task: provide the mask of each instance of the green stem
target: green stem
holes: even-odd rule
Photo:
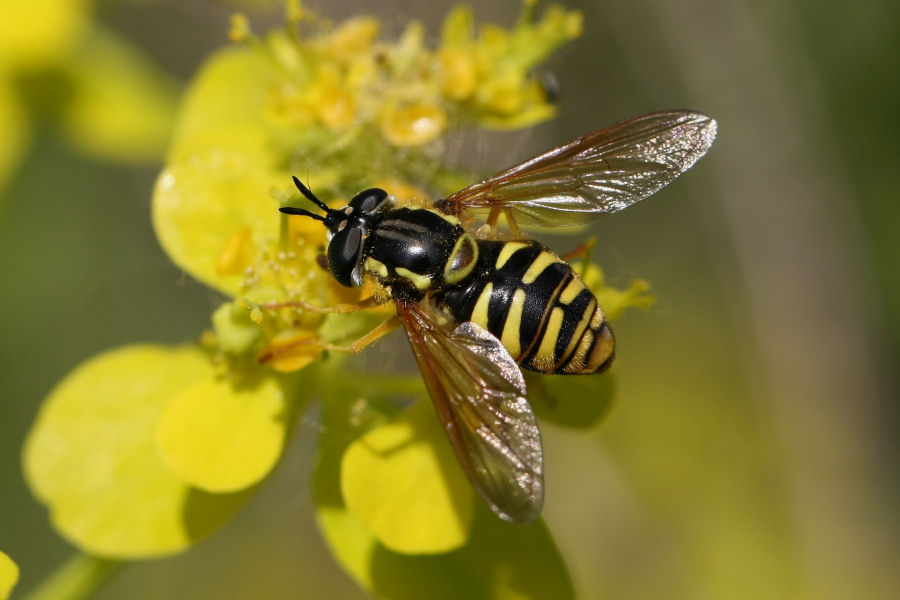
[[[89,597],[101,587],[117,572],[128,563],[105,559],[85,554],[77,554],[61,566],[27,595],[23,600],[77,600]]]

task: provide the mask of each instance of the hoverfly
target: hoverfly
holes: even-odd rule
[[[669,111],[640,116],[571,141],[462,190],[426,208],[400,207],[385,190],[374,188],[359,192],[344,209],[330,209],[295,177],[294,182],[304,196],[324,211],[324,215],[286,206],[280,211],[322,221],[328,231],[327,268],[344,286],[359,286],[371,279],[381,288],[375,302],[394,301],[397,315],[365,340],[369,342],[402,323],[437,413],[460,464],[474,488],[501,519],[522,523],[534,520],[541,510],[544,495],[542,446],[536,418],[527,399],[522,368],[544,373],[583,374],[604,371],[613,359],[615,339],[595,296],[562,258],[538,242],[521,235],[517,224],[559,227],[584,223],[597,215],[620,211],[658,191],[695,163],[710,147],[716,135],[716,122],[703,114],[685,111]],[[496,227],[501,216],[505,217],[511,234],[499,237]],[[474,212],[487,211],[485,226],[474,229]]]

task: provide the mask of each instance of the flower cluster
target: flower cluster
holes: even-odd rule
[[[319,222],[280,216],[278,206],[307,202],[290,189],[290,176],[299,175],[322,197],[340,204],[361,188],[376,185],[407,201],[429,202],[420,184],[445,194],[473,180],[440,162],[442,143],[451,131],[466,127],[523,127],[551,117],[555,107],[533,69],[562,43],[580,34],[580,14],[552,6],[538,17],[533,2],[526,2],[522,16],[511,29],[485,25],[476,31],[469,8],[457,7],[446,18],[437,49],[426,46],[423,26],[413,21],[393,42],[380,39],[378,20],[361,16],[335,27],[295,2],[289,5],[287,29],[256,37],[243,17],[233,19],[231,36],[241,44],[212,55],[191,84],[181,107],[167,160],[154,191],[152,220],[160,243],[177,266],[229,297],[212,315],[212,327],[198,345],[170,348],[143,344],[112,350],[80,365],[50,395],[26,443],[25,468],[32,490],[49,507],[54,525],[68,539],[87,552],[118,559],[151,557],[182,551],[229,519],[274,466],[307,399],[322,397],[325,428],[350,442],[323,445],[313,484],[318,523],[341,564],[368,589],[391,596],[384,586],[413,570],[432,585],[456,572],[436,562],[411,568],[412,554],[440,554],[472,570],[471,585],[501,594],[514,571],[554,598],[570,588],[562,562],[543,523],[523,528],[507,528],[476,502],[426,401],[402,412],[395,398],[426,396],[418,376],[364,373],[365,390],[338,373],[340,358],[322,353],[323,346],[353,340],[383,319],[390,306],[360,313],[324,315],[309,308],[357,301],[371,291],[341,288],[319,262],[325,235]],[[638,287],[611,299],[610,312],[647,301],[646,289]],[[594,417],[568,415],[559,420],[585,423]],[[538,390],[552,396],[554,382]],[[540,416],[555,418],[546,407]]]
[[[272,215],[278,204],[297,203],[289,175],[300,172],[318,194],[341,203],[362,188],[377,184],[403,201],[428,201],[428,194],[417,187],[424,173],[431,173],[429,184],[444,193],[463,186],[457,173],[439,162],[441,143],[451,129],[476,126],[522,127],[551,117],[555,108],[532,69],[563,42],[580,34],[581,14],[552,6],[536,21],[532,2],[512,30],[487,25],[476,34],[470,9],[460,5],[446,17],[438,49],[427,48],[423,25],[412,21],[395,41],[380,41],[378,20],[359,16],[335,27],[294,3],[289,12],[288,29],[257,38],[241,15],[233,18],[231,37],[248,47],[219,54],[195,81],[180,119],[167,168],[160,177],[154,199],[154,221],[161,243],[180,266],[236,299],[213,316],[215,335],[205,339],[231,357],[260,357],[279,372],[307,367],[320,352],[315,331],[326,321],[319,314],[267,308],[301,302],[323,306],[360,299],[358,293],[342,290],[316,262],[323,241],[320,224],[297,218],[279,223]],[[339,329],[344,338],[357,331],[346,319]],[[260,197],[262,190],[270,191],[277,203]]]

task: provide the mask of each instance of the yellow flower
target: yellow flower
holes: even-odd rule
[[[438,54],[445,94],[459,103],[457,109],[481,126],[504,129],[524,127],[551,118],[555,112],[555,108],[540,82],[533,77],[532,70],[561,44],[581,35],[581,13],[556,7],[549,7],[538,21],[533,18],[534,2],[525,2],[525,11],[516,26],[508,30],[495,25],[484,25],[476,36],[471,10],[463,5],[456,7],[445,19],[442,35],[442,44]]]
[[[402,106],[390,104],[384,107],[380,119],[380,129],[383,137],[394,146],[418,146],[435,140],[443,133],[446,126],[447,118],[444,112],[438,107],[424,104],[418,104]]]

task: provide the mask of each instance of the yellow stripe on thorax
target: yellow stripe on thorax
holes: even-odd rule
[[[396,274],[408,280],[419,290],[426,290],[431,287],[432,281],[429,277],[414,272],[403,267],[399,267],[395,269]]]
[[[372,257],[368,257],[365,262],[364,265],[365,270],[369,272],[377,275],[385,279],[387,278],[389,274],[387,266],[383,263]]]

